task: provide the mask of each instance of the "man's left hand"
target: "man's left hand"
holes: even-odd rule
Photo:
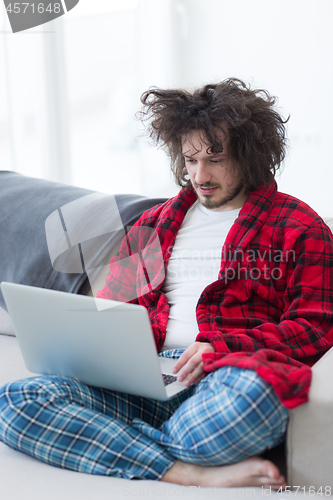
[[[201,381],[206,375],[203,366],[202,354],[209,352],[215,352],[215,350],[210,343],[202,342],[195,342],[188,347],[180,357],[174,367],[173,373],[178,373],[182,369],[181,373],[178,378],[179,382],[184,382],[186,386],[194,385]]]

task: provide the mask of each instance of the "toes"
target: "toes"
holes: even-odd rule
[[[267,460],[264,460],[262,464],[263,470],[262,476],[266,476],[272,481],[279,481],[282,477],[279,470],[277,466],[271,462]]]
[[[259,457],[253,457],[244,462],[244,466],[247,462],[251,467],[251,472],[248,468],[248,472],[253,479],[258,485],[263,486],[271,487],[276,490],[285,485],[285,478],[281,475],[279,470],[277,466],[268,460],[264,460]]]
[[[282,487],[283,489],[286,485],[286,482],[284,476],[280,475],[276,478],[270,478],[267,476],[263,476],[259,478],[259,480],[262,486],[271,487],[272,490],[277,490]]]

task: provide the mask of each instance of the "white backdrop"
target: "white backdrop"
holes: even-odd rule
[[[78,6],[65,16],[43,26],[13,36],[2,8],[2,30],[0,34],[0,145],[2,153],[1,169],[12,169],[30,175],[58,180],[106,192],[133,192],[157,196],[169,196],[177,192],[170,177],[167,159],[162,151],[156,151],[139,138],[140,128],[133,115],[140,107],[140,94],[150,86],[181,86],[189,88],[235,76],[268,90],[279,98],[278,106],[283,115],[291,117],[288,126],[290,148],[284,171],[278,178],[279,188],[304,200],[324,216],[333,214],[332,190],[333,180],[331,157],[333,68],[332,61],[333,33],[333,0],[257,0],[232,2],[224,0],[81,0]]]
[[[332,92],[333,88],[333,1],[321,0],[314,2],[307,0],[239,0],[235,2],[208,0],[183,0],[189,15],[189,34],[182,47],[183,63],[182,83],[186,86],[199,85],[208,81],[215,81],[231,76],[236,76],[260,88],[266,88],[270,93],[279,97],[278,105],[284,116],[290,115],[288,134],[290,141],[289,154],[282,175],[277,178],[280,189],[304,200],[323,215],[333,214],[333,166],[332,162],[333,108]]]

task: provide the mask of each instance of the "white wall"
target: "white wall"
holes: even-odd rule
[[[333,128],[333,101],[331,97],[333,89],[333,69],[332,60],[333,38],[333,2],[329,0],[319,0],[315,2],[307,0],[238,0],[234,2],[227,0],[181,0],[181,4],[186,7],[188,16],[188,37],[182,43],[182,82],[184,86],[192,87],[233,76],[241,78],[259,88],[265,88],[272,94],[278,96],[280,110],[284,116],[290,115],[288,130],[290,148],[284,171],[277,179],[280,190],[302,199],[324,216],[333,214],[333,168],[331,156]]]
[[[70,149],[67,158],[72,183],[100,191],[115,192],[135,192],[153,196],[170,196],[177,192],[170,175],[167,159],[162,151],[156,151],[135,137],[140,133],[133,114],[140,108],[140,94],[150,86],[183,86],[191,88],[233,76],[238,77],[279,97],[279,109],[286,116],[290,114],[288,133],[291,143],[284,171],[278,178],[279,188],[304,200],[324,216],[333,215],[331,157],[333,102],[331,95],[333,88],[332,42],[333,0],[155,0],[80,0],[78,6],[69,14],[30,33],[10,34],[7,22],[0,40],[0,120],[1,169],[17,169],[26,175],[50,176],[44,157],[46,138],[54,138],[53,146],[63,148],[61,139],[44,123],[57,124],[49,115],[63,108],[62,121],[67,111],[66,133],[61,134],[68,137]],[[56,67],[52,57],[48,57],[48,73],[39,56],[59,34],[59,21],[63,25],[64,59],[62,67],[62,87],[57,99],[66,94],[67,102],[55,102],[52,109],[46,103],[47,78],[53,78]],[[58,163],[62,163],[60,151]]]

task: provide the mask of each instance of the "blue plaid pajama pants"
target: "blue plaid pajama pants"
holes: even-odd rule
[[[28,454],[51,465],[81,472],[131,479],[160,479],[177,460],[194,464],[209,466],[235,463],[251,456],[260,454],[280,443],[284,438],[288,420],[288,411],[279,401],[272,388],[253,371],[230,367],[224,367],[208,375],[199,383],[167,401],[163,402],[88,386],[69,379],[56,376],[41,376],[10,383],[0,389],[0,440],[11,447]],[[164,355],[178,358],[180,351],[167,351]]]

